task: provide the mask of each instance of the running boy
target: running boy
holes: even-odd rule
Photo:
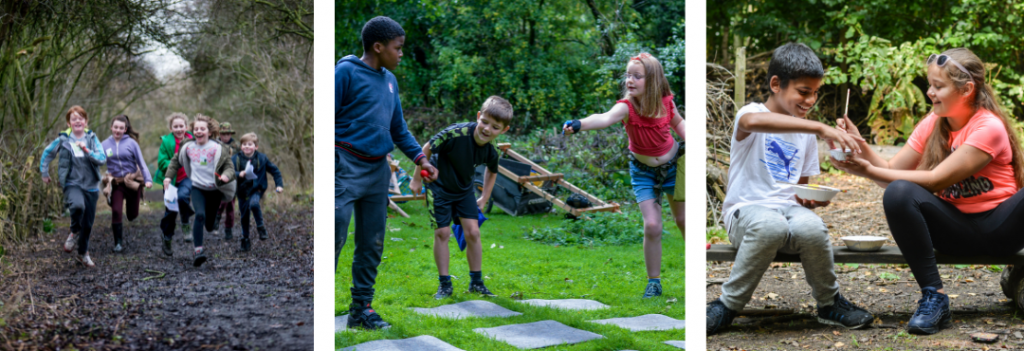
[[[482,279],[482,248],[478,220],[478,211],[484,207],[489,199],[498,171],[498,152],[491,142],[508,130],[513,114],[513,108],[507,100],[497,96],[490,96],[477,114],[478,121],[452,124],[431,138],[423,147],[423,152],[438,168],[439,175],[436,181],[428,184],[428,197],[433,199],[432,220],[435,229],[433,250],[439,276],[439,287],[433,298],[441,299],[451,296],[453,289],[449,272],[449,249],[448,240],[451,234],[450,224],[454,220],[459,221],[463,227],[467,247],[466,254],[470,270],[469,292],[491,297],[495,296],[486,288]],[[487,164],[484,176],[483,195],[478,199],[474,198],[474,178],[476,166]],[[415,194],[420,192],[420,169],[416,168],[410,187]]]
[[[226,214],[226,220],[224,223],[224,240],[233,240],[232,230],[234,223],[234,198],[230,198],[222,201],[218,209],[215,219],[214,229],[210,234],[216,234],[221,222],[222,214]],[[233,137],[235,133],[230,122],[222,122],[220,125],[220,133],[219,140],[227,150],[229,155],[234,155],[239,152],[238,148]]]
[[[77,254],[76,259],[88,268],[96,267],[89,256],[88,245],[95,215],[96,205],[99,196],[101,176],[100,166],[106,164],[106,154],[97,136],[87,128],[88,115],[82,107],[75,105],[68,110],[65,116],[68,129],[61,132],[57,138],[44,149],[41,159],[40,170],[43,182],[50,183],[48,168],[49,164],[59,153],[58,170],[58,181],[62,188],[64,207],[70,211],[71,221],[70,233],[64,245],[64,252],[71,252],[77,245]]]
[[[249,251],[251,247],[250,236],[250,211],[256,222],[256,227],[260,240],[266,240],[268,235],[264,226],[260,204],[263,195],[270,184],[266,177],[268,171],[273,175],[277,193],[281,193],[283,189],[283,183],[281,173],[276,165],[271,162],[263,153],[257,152],[258,144],[258,136],[254,133],[247,133],[242,136],[240,142],[242,151],[232,156],[232,162],[238,175],[239,182],[236,194],[239,201],[239,209],[241,213],[241,224],[242,230],[241,251]],[[251,174],[246,171],[251,166]]]
[[[354,236],[356,244],[352,268],[352,299],[348,319],[348,328],[380,329],[391,327],[371,307],[377,270],[382,257],[388,199],[387,184],[390,178],[390,169],[385,157],[397,144],[404,154],[429,172],[431,181],[437,178],[437,170],[427,160],[413,136],[408,130],[403,116],[396,77],[391,72],[399,64],[405,39],[405,32],[398,23],[389,18],[381,16],[372,19],[364,25],[361,35],[364,52],[362,58],[351,55],[343,57],[335,66],[335,175],[335,264],[347,238],[349,225],[355,207],[356,226]]]
[[[820,60],[810,48],[802,44],[790,43],[775,49],[768,68],[769,85],[772,93],[767,102],[747,104],[737,112],[730,153],[731,161],[727,193],[723,208],[724,218],[730,241],[738,251],[729,280],[723,284],[721,297],[708,304],[706,310],[708,336],[731,324],[736,314],[748,303],[755,289],[777,252],[799,254],[813,298],[817,301],[818,320],[822,323],[852,328],[864,326],[873,320],[872,314],[846,300],[839,292],[828,231],[822,220],[810,209],[826,206],[830,203],[800,199],[787,183],[808,184],[808,177],[819,174],[816,135],[831,142],[837,142],[845,149],[860,150],[854,136],[821,123],[804,119],[815,103],[824,73]]]
[[[170,186],[173,176],[179,168],[184,168],[192,181],[191,201],[195,212],[193,227],[193,242],[194,246],[193,265],[199,268],[207,259],[203,246],[203,228],[210,232],[214,227],[212,214],[217,210],[222,198],[233,198],[236,189],[235,174],[229,155],[223,145],[211,139],[217,137],[218,127],[216,121],[205,115],[197,114],[191,126],[195,139],[185,142],[170,161],[163,183],[165,187]],[[166,255],[173,256],[170,237],[164,237],[163,250]]]

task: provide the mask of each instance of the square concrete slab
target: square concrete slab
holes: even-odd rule
[[[341,349],[338,351],[464,351],[429,335],[425,335],[411,338],[398,340],[378,340],[365,343]]]
[[[346,331],[348,330],[347,325],[348,315],[343,315],[341,316],[336,316],[334,321],[335,327],[335,333]],[[354,331],[356,330],[351,330]]]
[[[685,326],[685,320],[678,320],[659,314],[650,314],[641,316],[626,318],[616,318],[600,320],[596,320],[590,321],[594,323],[615,325],[633,331],[643,331],[662,330],[683,329]]]
[[[460,319],[468,317],[507,317],[521,315],[521,313],[509,310],[501,306],[487,301],[475,300],[471,300],[454,304],[441,306],[433,308],[413,308],[414,311],[421,314],[437,316],[447,318]]]
[[[597,301],[585,299],[565,299],[553,300],[531,299],[529,300],[522,300],[520,302],[539,307],[547,307],[559,309],[574,310],[594,310],[607,308],[610,307]]]
[[[553,320],[546,320],[537,322],[489,328],[477,328],[473,331],[507,343],[521,349],[534,349],[563,344],[574,344],[605,337],[595,333],[570,327]]]
[[[681,349],[685,349],[685,341],[666,341],[665,344],[666,344],[677,347]]]

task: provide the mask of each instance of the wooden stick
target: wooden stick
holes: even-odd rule
[[[850,95],[850,90],[848,87],[848,93],[846,98],[846,102],[844,112],[844,117],[847,116],[848,110],[849,101]]]
[[[390,199],[389,200],[389,208],[393,209],[395,211],[405,218],[410,218],[410,216],[399,207],[395,202]]]

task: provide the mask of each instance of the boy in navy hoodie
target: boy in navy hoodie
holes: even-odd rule
[[[232,159],[239,181],[236,193],[238,198],[242,232],[241,251],[249,251],[251,247],[250,235],[250,212],[255,221],[260,240],[266,240],[268,235],[264,225],[260,206],[260,202],[269,185],[267,178],[268,170],[273,177],[276,187],[275,191],[280,194],[283,190],[283,183],[281,173],[278,168],[264,154],[257,151],[258,145],[258,136],[254,133],[247,133],[240,138],[241,151],[233,155]]]
[[[387,17],[380,16],[372,19],[364,25],[361,34],[364,52],[361,58],[351,55],[343,57],[336,65],[335,76],[335,174],[335,263],[346,240],[350,221],[354,211],[356,227],[354,232],[355,248],[352,269],[353,286],[350,290],[353,298],[348,317],[348,328],[381,329],[391,327],[371,307],[377,270],[383,250],[390,169],[385,157],[397,144],[401,151],[430,174],[426,179],[429,183],[437,178],[437,169],[426,159],[414,137],[408,130],[403,116],[396,77],[391,73],[400,61],[406,34],[398,23]]]

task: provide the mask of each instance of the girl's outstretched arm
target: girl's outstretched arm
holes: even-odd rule
[[[937,192],[965,179],[970,176],[977,173],[991,161],[993,157],[981,149],[965,144],[960,147],[933,169],[929,170],[914,170],[895,168],[878,167],[863,159],[855,158],[850,162],[844,163],[838,162],[834,163],[836,167],[849,173],[871,179],[883,187],[896,180],[906,180],[922,186],[932,192]]]
[[[616,103],[608,112],[601,114],[595,114],[587,117],[579,121],[580,125],[579,131],[603,129],[621,121],[628,116],[629,110],[628,106],[624,103]],[[570,123],[563,124],[563,131],[567,134],[573,133],[574,131]]]

